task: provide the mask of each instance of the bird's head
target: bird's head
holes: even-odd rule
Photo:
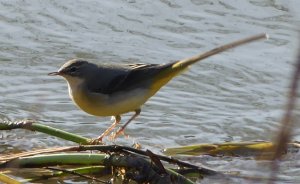
[[[74,83],[78,84],[80,83],[89,77],[89,76],[94,72],[92,71],[97,69],[97,65],[88,62],[81,59],[73,59],[68,61],[56,72],[52,72],[47,75],[54,76],[58,75],[63,77],[70,83]]]
[[[97,68],[98,67],[94,64],[88,62],[81,59],[73,59],[68,61],[56,72],[52,72],[47,75],[53,76],[58,75],[63,77],[67,79],[70,78],[86,78],[92,70]]]

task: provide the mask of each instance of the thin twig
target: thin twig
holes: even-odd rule
[[[0,156],[0,162],[5,161],[6,161],[14,159],[21,157],[33,156],[33,155],[49,153],[62,152],[77,151],[73,149],[77,147],[71,146],[73,147],[69,146],[70,147],[58,147],[42,149],[31,151],[24,152],[20,153],[13,154],[3,155]]]
[[[51,170],[55,171],[59,171],[70,174],[82,177],[88,179],[99,182],[106,184],[110,184],[110,182],[105,181],[97,179],[98,178],[88,176],[78,173],[77,172],[65,169],[55,168],[51,167],[47,167],[45,168]]]
[[[96,150],[104,152],[114,152],[133,153],[138,154],[143,156],[148,157],[148,155],[146,151],[141,150],[137,150],[137,149],[125,146],[113,145],[104,146],[102,145],[83,145],[78,147],[78,151]],[[204,166],[198,166],[188,163],[169,157],[161,155],[155,154],[154,155],[161,160],[168,162],[172,164],[176,164],[181,167],[185,167],[192,168],[196,169],[201,172],[208,175],[211,175],[222,174],[214,170]]]
[[[147,157],[149,157],[148,153],[145,151],[129,147],[116,145],[81,145],[79,146],[70,147],[66,147],[51,149],[47,149],[34,152],[30,152],[28,153],[26,152],[22,154],[21,153],[22,157],[36,155],[34,154],[50,153],[59,152],[64,151],[62,152],[71,151],[84,151],[97,150],[106,153],[116,152],[130,154],[134,153],[137,154]],[[210,175],[223,174],[207,167],[203,166],[198,166],[169,157],[161,155],[155,154],[153,152],[153,156],[155,156],[160,160],[168,162],[172,164],[176,164],[181,167],[184,167],[196,169],[200,172],[204,174]],[[2,161],[6,161],[21,157],[20,156],[20,155],[15,156],[13,155],[11,156],[2,158]]]
[[[146,150],[146,154],[147,153],[149,158],[151,159],[152,163],[154,163],[157,167],[159,170],[158,169],[159,174],[167,174],[167,172],[165,168],[158,157],[155,155],[157,154],[155,154],[149,150]]]
[[[297,96],[298,83],[300,76],[300,51],[299,49],[296,62],[295,71],[294,71],[291,83],[291,87],[289,93],[289,97],[287,103],[286,110],[281,122],[281,127],[276,143],[275,141],[276,146],[272,164],[271,165],[272,172],[270,178],[273,179],[268,182],[271,184],[275,181],[274,180],[276,177],[279,170],[279,165],[278,163],[281,158],[283,153],[286,152],[288,143],[291,139],[293,127],[292,113],[295,107]],[[299,48],[300,50],[300,45]]]

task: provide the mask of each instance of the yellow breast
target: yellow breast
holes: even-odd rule
[[[75,104],[81,109],[87,113],[97,116],[113,116],[118,115],[132,111],[133,111],[139,108],[152,96],[149,92],[149,90],[141,89],[136,89],[129,91],[121,91],[117,93],[110,95],[98,93],[93,93],[89,91],[82,85],[82,81],[67,79],[69,91],[69,95]]]

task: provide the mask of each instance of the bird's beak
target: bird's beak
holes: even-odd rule
[[[61,74],[60,72],[59,72],[52,72],[47,74],[50,76],[62,75]]]

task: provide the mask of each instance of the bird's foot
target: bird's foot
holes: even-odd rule
[[[125,133],[124,129],[120,128],[122,129],[117,130],[119,131],[113,132],[112,132],[110,136],[110,140],[114,140],[118,137],[122,135],[124,135],[126,138],[130,136],[126,134]]]
[[[117,132],[112,132],[109,137],[109,140],[112,141],[113,141],[117,138],[116,133]]]
[[[90,140],[89,144],[94,145],[104,145],[104,144],[103,140],[102,142],[103,136],[100,136],[94,139],[91,139],[91,142]]]

